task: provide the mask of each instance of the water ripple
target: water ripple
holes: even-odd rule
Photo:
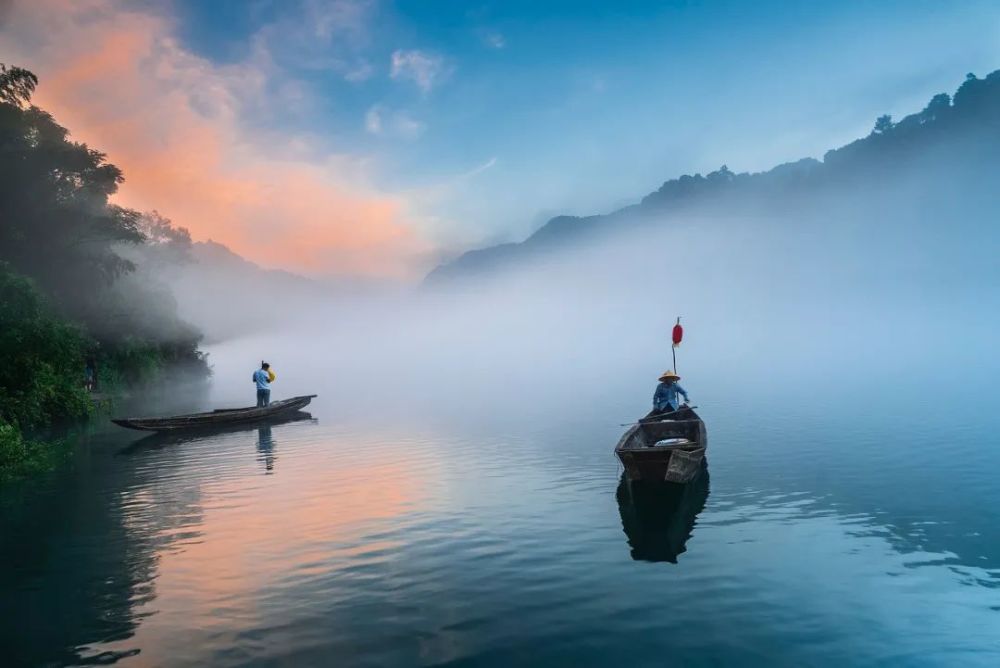
[[[1000,554],[992,537],[996,517],[991,475],[1000,454],[971,447],[984,433],[967,425],[951,430],[945,450],[934,422],[917,419],[908,434],[876,414],[849,425],[820,411],[792,412],[746,432],[754,413],[738,405],[711,423],[710,477],[682,492],[646,498],[622,492],[619,468],[608,455],[618,432],[585,420],[576,428],[527,422],[490,430],[457,432],[428,423],[397,428],[314,422],[208,436],[162,445],[96,447],[65,478],[32,491],[23,503],[4,505],[0,612],[12,622],[0,637],[16,664],[235,665],[509,665],[514,664],[661,665],[665,656],[685,665],[743,665],[759,660],[772,665],[987,665],[998,659]],[[932,443],[955,481],[945,495],[936,476],[919,458],[900,456]]]

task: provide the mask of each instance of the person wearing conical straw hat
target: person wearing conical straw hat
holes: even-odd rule
[[[670,369],[659,377],[660,382],[655,391],[653,401],[653,413],[664,413],[677,411],[681,406],[678,395],[684,396],[684,405],[688,404],[689,398],[687,393],[679,384],[680,377]]]

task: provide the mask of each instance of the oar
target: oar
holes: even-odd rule
[[[656,422],[668,416],[686,409],[695,409],[699,406],[685,406],[672,411],[645,418],[640,418],[639,420],[628,423],[619,424],[619,426],[629,426],[637,424],[642,424]]]

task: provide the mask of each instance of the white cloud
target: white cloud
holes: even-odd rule
[[[390,136],[410,140],[417,139],[427,127],[424,123],[413,118],[403,111],[397,110],[389,110],[380,105],[375,105],[366,112],[364,125],[367,132],[377,136]]]
[[[364,81],[370,78],[374,72],[373,66],[366,60],[362,60],[355,66],[347,71],[344,75],[345,80],[355,83]]]
[[[412,80],[424,93],[428,93],[431,89],[446,78],[450,73],[442,57],[438,55],[417,50],[397,50],[392,53],[390,77],[397,80]]]
[[[382,113],[378,106],[374,106],[368,110],[365,116],[365,130],[371,134],[378,135],[382,133]]]
[[[494,156],[482,164],[463,174],[458,178],[465,179],[474,177],[492,168],[497,162],[497,157]]]
[[[324,42],[329,43],[336,38],[346,38],[359,43],[364,43],[368,41],[370,23],[374,3],[370,0],[307,0],[303,6],[305,16],[303,18],[316,37]]]
[[[488,47],[499,50],[505,48],[506,42],[504,35],[498,32],[493,31],[487,32],[482,36],[483,43]]]
[[[414,139],[421,135],[425,129],[425,124],[408,116],[404,113],[400,112],[394,116],[394,128],[398,135],[407,139]]]
[[[291,9],[258,30],[252,38],[258,59],[286,70],[328,70],[351,82],[365,81],[375,71],[364,56],[371,43],[375,8],[374,0],[302,0]]]

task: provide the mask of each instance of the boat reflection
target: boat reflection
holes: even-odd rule
[[[136,441],[119,451],[117,455],[134,455],[145,451],[158,449],[167,446],[174,445],[224,434],[258,430],[258,452],[273,451],[273,441],[270,430],[274,426],[295,422],[310,421],[317,422],[310,413],[299,411],[294,413],[252,423],[204,428],[176,433],[165,432],[152,434]],[[273,469],[273,455],[269,469]]]
[[[703,462],[703,470],[691,483],[680,485],[669,483],[630,482],[623,473],[616,494],[623,527],[634,560],[641,561],[677,563],[677,556],[686,551],[686,542],[691,537],[698,515],[704,507],[709,494],[709,479],[707,464]]]

